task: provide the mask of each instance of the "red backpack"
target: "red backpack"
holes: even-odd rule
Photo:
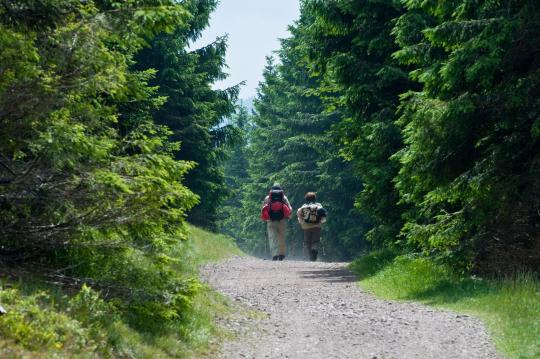
[[[283,190],[271,190],[268,195],[269,200],[267,205],[263,208],[263,212],[261,218],[264,220],[269,219],[267,220],[277,221],[282,219],[286,217],[290,217],[291,213],[291,209],[285,204],[284,198],[284,194]]]

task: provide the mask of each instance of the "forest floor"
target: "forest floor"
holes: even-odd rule
[[[214,288],[237,303],[236,314],[223,319],[221,324],[236,334],[221,346],[219,358],[308,358],[312,359],[347,358],[389,359],[394,358],[501,358],[494,348],[482,323],[473,317],[448,311],[438,310],[419,304],[407,302],[395,302],[378,299],[358,288],[356,276],[346,269],[346,263],[336,263],[291,261],[275,262],[247,257],[236,257],[220,263],[206,265],[201,269],[202,278]]]

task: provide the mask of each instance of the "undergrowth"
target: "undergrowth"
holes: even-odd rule
[[[540,282],[537,275],[522,273],[512,278],[484,279],[473,276],[464,276],[456,273],[449,267],[424,257],[414,256],[395,256],[390,252],[375,252],[358,259],[351,264],[351,269],[359,275],[362,287],[378,296],[388,299],[420,301],[427,304],[477,316],[484,321],[498,349],[510,358],[528,359],[540,358]]]
[[[182,315],[163,322],[160,327],[153,321],[144,322],[148,315],[136,316],[153,309],[149,307],[127,313],[123,310],[130,305],[119,299],[106,300],[104,294],[86,285],[77,290],[63,288],[41,281],[35,276],[22,277],[17,281],[4,279],[1,283],[0,302],[8,314],[0,316],[0,358],[70,357],[80,358],[95,357],[157,358],[181,358],[198,357],[213,351],[213,346],[225,334],[215,326],[215,317],[225,315],[229,310],[225,299],[198,281],[197,267],[206,262],[241,254],[230,237],[214,234],[189,226],[190,239],[173,246],[169,255],[181,260],[169,263],[178,283],[190,282],[196,288],[187,300]],[[153,273],[144,273],[145,267],[136,269],[151,277]]]

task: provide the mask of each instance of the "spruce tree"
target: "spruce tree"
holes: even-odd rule
[[[0,5],[0,183],[0,261],[12,271],[30,271],[67,286],[76,287],[86,283],[110,298],[119,298],[118,307],[134,317],[139,313],[158,322],[169,322],[182,316],[196,287],[193,283],[180,278],[162,263],[172,263],[169,249],[187,236],[182,225],[188,210],[197,203],[197,197],[183,184],[183,177],[195,164],[172,157],[179,144],[169,141],[170,130],[154,123],[151,114],[165,102],[149,84],[155,73],[152,69],[133,70],[134,55],[158,34],[188,28],[189,10],[175,1],[2,1]]]
[[[218,214],[219,218],[219,227],[220,231],[229,235],[236,239],[237,243],[242,247],[245,241],[242,228],[243,216],[243,205],[245,186],[249,185],[249,172],[248,174],[249,161],[247,151],[247,146],[250,136],[252,125],[251,118],[247,108],[240,104],[235,114],[231,119],[232,123],[239,131],[237,139],[230,147],[227,152],[227,159],[224,170],[225,178],[225,187],[222,193],[227,193],[228,197],[227,201],[221,206]]]
[[[393,182],[399,168],[398,163],[390,159],[402,146],[401,134],[395,123],[399,95],[411,86],[407,73],[391,56],[397,49],[392,33],[393,22],[403,11],[399,3],[394,1],[360,1],[338,0],[331,1],[305,0],[301,11],[313,17],[313,24],[307,31],[306,42],[312,70],[316,74],[323,74],[325,81],[319,91],[326,99],[326,105],[330,110],[345,106],[344,117],[334,129],[341,143],[340,152],[342,157],[353,164],[355,172],[362,184],[362,189],[357,198],[357,208],[372,221],[372,228],[367,235],[373,246],[378,247],[390,246],[394,243],[403,223],[402,218],[403,209]],[[340,93],[340,96],[327,96],[328,92]]]
[[[263,235],[265,226],[260,223],[259,217],[262,200],[273,182],[280,182],[295,210],[302,205],[304,194],[314,190],[329,212],[332,219],[325,228],[323,236],[323,249],[327,258],[346,258],[358,253],[364,245],[363,236],[366,226],[361,217],[353,211],[354,199],[350,194],[360,191],[361,185],[352,175],[351,166],[339,157],[337,147],[330,129],[340,119],[339,112],[326,113],[323,101],[316,93],[321,86],[321,79],[310,74],[303,45],[305,28],[309,25],[310,18],[301,18],[296,25],[290,27],[291,37],[281,41],[278,63],[269,59],[255,104],[256,113],[253,117],[254,129],[250,132],[248,153],[250,184],[246,184],[243,210],[244,220],[244,236],[250,249],[262,252],[266,245]],[[294,213],[288,227],[290,252],[300,256],[302,249],[302,233]]]
[[[227,77],[223,70],[225,66],[226,37],[217,38],[214,42],[196,50],[189,50],[189,44],[199,37],[203,29],[207,26],[210,12],[218,5],[216,0],[192,0],[183,2],[192,15],[187,27],[178,29],[173,33],[160,35],[152,42],[150,47],[141,51],[137,56],[136,69],[155,69],[157,73],[151,84],[158,87],[158,93],[167,99],[164,105],[153,112],[154,122],[165,125],[173,132],[169,140],[181,142],[181,149],[175,152],[176,159],[196,162],[195,168],[186,175],[186,185],[200,197],[200,203],[190,213],[189,222],[215,229],[218,208],[226,198],[223,188],[225,184],[223,165],[227,141],[232,141],[238,132],[229,124],[223,123],[224,119],[233,113],[239,87],[235,86],[225,90],[214,90],[212,86],[214,82]]]
[[[538,114],[540,109],[538,99],[540,89],[538,56],[540,7],[537,1],[509,1],[472,3],[468,1],[427,2],[405,1],[408,11],[396,24],[396,37],[401,48],[395,55],[401,62],[413,65],[412,78],[422,84],[422,91],[409,92],[404,96],[399,124],[403,130],[406,147],[396,156],[402,164],[397,184],[404,201],[413,205],[404,228],[408,240],[426,251],[438,252],[465,270],[476,264],[477,269],[508,272],[517,268],[538,268],[540,257],[534,249],[540,247],[539,239],[540,218],[538,214],[539,204],[538,155],[540,151]]]

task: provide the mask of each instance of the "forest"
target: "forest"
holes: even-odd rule
[[[540,175],[539,58],[540,4],[534,1],[325,1],[308,0],[301,2],[301,18],[290,27],[291,37],[282,40],[276,59],[269,57],[252,115],[240,111],[235,117],[246,138],[233,152],[233,162],[225,169],[232,188],[238,189],[222,229],[239,240],[248,250],[264,252],[263,230],[257,217],[262,196],[273,182],[281,182],[296,209],[300,206],[307,191],[316,191],[331,216],[322,239],[328,259],[349,259],[370,251],[383,249],[401,253],[415,253],[448,263],[458,271],[497,275],[540,268]],[[297,224],[290,220],[289,230],[292,246],[302,246]]]
[[[290,35],[273,56],[269,56],[252,110],[243,106],[238,96],[241,84],[220,91],[213,84],[226,77],[227,35],[201,48],[190,47],[208,25],[218,0],[42,0],[0,0],[0,273],[9,280],[30,274],[57,287],[93,292],[89,296],[136,327],[160,331],[162,326],[189,323],[188,309],[202,285],[191,276],[180,275],[189,259],[177,244],[188,242],[188,226],[193,225],[232,236],[245,252],[267,257],[265,226],[259,217],[262,201],[273,182],[281,183],[294,208],[301,206],[305,192],[314,191],[330,216],[323,232],[323,260],[350,260],[374,251],[421,256],[450,266],[458,272],[493,277],[540,270],[540,3],[535,0],[330,0],[302,0],[300,18],[289,27]],[[302,253],[301,229],[294,219],[287,224],[288,253],[292,256]]]

